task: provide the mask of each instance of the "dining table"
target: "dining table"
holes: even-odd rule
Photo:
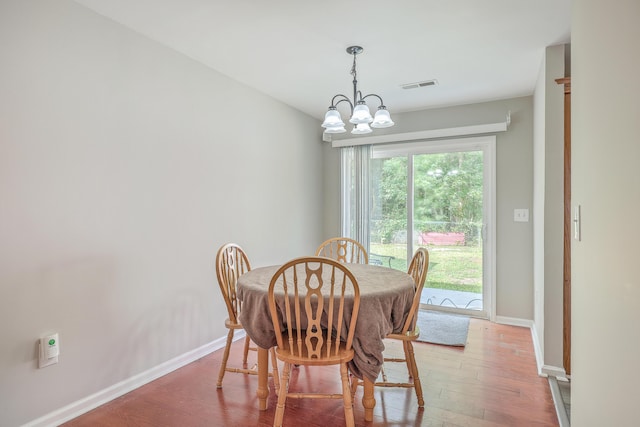
[[[349,371],[356,377],[363,380],[364,390],[362,401],[365,414],[365,421],[372,421],[375,404],[374,385],[382,367],[383,361],[384,339],[388,334],[401,332],[411,307],[415,293],[415,285],[411,276],[405,272],[377,265],[361,264],[345,264],[357,280],[360,291],[360,308],[353,341],[354,357],[349,364]],[[245,331],[258,347],[258,383],[257,394],[260,410],[266,410],[269,393],[268,384],[269,349],[276,345],[276,338],[268,302],[268,290],[272,277],[281,265],[273,265],[253,269],[240,276],[237,282],[237,298],[243,303],[239,319]]]

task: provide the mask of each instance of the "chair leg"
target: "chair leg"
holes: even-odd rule
[[[351,393],[352,401],[354,401],[357,388],[359,384],[359,379],[356,377],[352,375],[351,380]]]
[[[274,385],[276,392],[279,392],[280,385],[279,376],[279,372],[277,360],[275,352],[275,349],[272,347],[270,350],[270,355],[272,363],[272,374]]]
[[[217,384],[217,388],[222,388],[222,384],[224,375],[226,370],[226,367],[229,355],[230,349],[234,334],[234,329],[229,329],[226,343],[222,361],[219,373]]]
[[[415,359],[415,355],[412,343],[410,341],[406,341],[406,353],[408,365],[412,373],[414,387],[419,407],[424,407],[423,393],[416,360]]]
[[[342,384],[343,399],[345,418],[347,427],[354,427],[355,425],[354,414],[353,409],[353,405],[349,383],[348,369],[346,363],[340,363],[340,372]]]
[[[291,364],[286,362],[285,362],[282,376],[280,384],[280,390],[278,394],[278,398],[274,420],[274,427],[281,427],[283,423],[283,418],[288,388],[289,377],[291,369]]]
[[[388,382],[385,370],[384,363],[383,364],[381,367],[382,382],[386,383],[387,382]]]
[[[245,340],[243,354],[243,368],[247,370],[248,365],[247,363],[248,355],[250,344],[250,337],[246,334]]]
[[[412,360],[409,354],[410,350],[408,345],[411,344],[407,341],[402,341],[403,346],[404,358],[407,367],[408,375],[409,380],[412,380],[414,377],[414,367],[412,364]]]

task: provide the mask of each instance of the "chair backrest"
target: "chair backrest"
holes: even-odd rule
[[[351,350],[360,303],[360,294],[357,281],[349,269],[343,264],[335,260],[324,257],[302,257],[291,260],[280,267],[271,280],[268,293],[269,305],[278,347],[288,349],[291,355],[303,359],[323,359],[337,354],[341,340],[344,344],[343,349]]]
[[[426,280],[429,262],[429,253],[427,249],[423,248],[419,248],[415,253],[408,268],[408,274],[413,278],[416,288],[412,305],[408,316],[402,331],[403,335],[404,334],[415,329],[418,316],[418,311],[420,303],[421,295]]]
[[[234,243],[227,243],[220,247],[217,253],[216,260],[216,273],[218,282],[225,301],[229,316],[229,320],[234,323],[238,323],[238,317],[241,310],[241,303],[236,296],[236,287],[237,279],[243,274],[251,269],[249,260],[246,254],[240,246]]]
[[[318,247],[316,251],[316,256],[322,256],[334,259],[344,263],[355,263],[368,264],[369,260],[368,254],[364,246],[356,240],[345,237],[335,237],[327,240]]]

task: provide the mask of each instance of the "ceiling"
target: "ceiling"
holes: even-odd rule
[[[532,95],[546,46],[570,42],[570,0],[409,0],[389,1],[371,0],[366,2],[327,0],[319,1],[289,0],[75,0],[81,4],[148,37],[174,49],[228,76],[321,120],[334,94],[341,93],[352,96],[351,57],[345,50],[349,45],[361,45],[365,51],[357,57],[359,89],[365,94],[375,93],[381,96],[391,113],[479,102]],[[436,79],[438,85],[404,90],[400,85]]]

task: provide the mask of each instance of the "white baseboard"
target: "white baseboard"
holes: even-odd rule
[[[495,323],[503,324],[507,325],[531,328],[533,324],[533,321],[528,319],[515,318],[503,316],[495,316]]]
[[[226,336],[225,336],[174,358],[150,369],[113,385],[105,389],[93,394],[27,423],[22,427],[51,427],[59,425],[83,414],[171,372],[205,356],[225,346]],[[237,331],[233,340],[244,338],[244,331]]]
[[[544,376],[548,376],[557,378],[565,380],[567,379],[566,372],[564,368],[555,366],[547,365],[543,365],[541,369],[542,375]]]
[[[543,365],[542,361],[544,360],[543,354],[540,345],[539,339],[535,322],[533,322],[532,325],[531,332],[534,349],[535,358],[536,358],[537,369],[538,375],[543,376],[547,376],[543,372]]]

